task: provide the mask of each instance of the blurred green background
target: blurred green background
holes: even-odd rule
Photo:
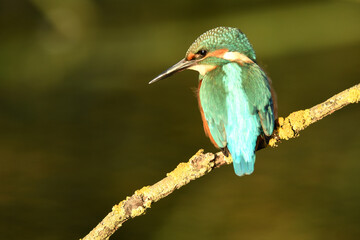
[[[155,76],[182,58],[190,44],[202,33],[217,26],[236,26],[247,34],[257,53],[258,61],[271,78],[278,95],[279,115],[286,116],[293,111],[310,107],[359,82],[360,68],[360,1],[228,1],[196,1],[185,0],[174,3],[159,1],[71,0],[36,0],[30,1],[0,0],[0,239],[78,239],[84,236],[110,211],[112,206],[144,185],[150,185],[161,179],[181,161],[187,161],[200,147],[213,152],[217,151],[204,134],[193,88],[197,86],[197,72],[186,71],[153,85],[146,84]],[[303,131],[300,137],[283,143],[277,149],[266,149],[258,152],[255,172],[251,176],[238,178],[233,172],[232,166],[223,167],[175,192],[154,205],[146,215],[127,222],[111,239],[357,239],[360,234],[360,106],[353,104]]]

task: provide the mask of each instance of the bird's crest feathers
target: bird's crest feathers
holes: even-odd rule
[[[222,49],[226,49],[230,52],[238,52],[243,54],[253,61],[257,60],[256,59],[255,51],[253,49],[245,34],[240,31],[239,29],[230,27],[217,27],[206,32],[199,36],[189,48],[186,54],[186,57],[189,61],[188,56],[193,57],[197,54],[201,53],[201,51],[205,51],[210,53],[216,50]]]

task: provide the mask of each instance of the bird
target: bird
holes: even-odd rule
[[[198,37],[188,49],[184,58],[149,82],[151,84],[186,69],[194,70],[199,72],[199,82],[197,92],[198,103],[205,133],[216,148],[220,148],[226,157],[232,157],[235,174],[239,176],[248,175],[254,172],[255,156],[255,151],[265,147],[275,128],[275,113],[274,104],[275,94],[271,86],[271,81],[257,63],[255,52],[246,35],[237,28],[229,27],[218,27],[207,31]]]

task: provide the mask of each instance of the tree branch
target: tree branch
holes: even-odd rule
[[[108,239],[117,229],[121,227],[123,223],[132,218],[145,214],[146,209],[150,208],[151,204],[167,196],[176,190],[187,184],[191,181],[203,176],[214,169],[226,164],[231,164],[233,159],[225,157],[221,152],[215,154],[211,153],[206,153],[201,149],[195,155],[191,157],[189,161],[180,163],[172,172],[168,173],[165,178],[151,186],[147,186],[137,191],[132,195],[113,207],[111,211],[83,240],[99,240]],[[349,104],[360,102],[360,83],[354,86],[309,109],[294,112],[284,119],[280,117],[275,131],[269,142],[270,147],[275,147],[282,140],[287,140],[298,136],[300,131],[312,124],[340,109]]]

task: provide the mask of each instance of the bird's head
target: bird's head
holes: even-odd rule
[[[253,63],[256,59],[255,53],[251,45],[245,35],[238,28],[224,27],[217,27],[206,32],[196,39],[194,43],[190,47],[187,52],[185,58],[180,61],[152,80],[149,84],[168,77],[177,72],[187,69],[196,70],[203,76],[207,73],[218,67],[230,62],[236,62],[242,65],[246,63]]]

